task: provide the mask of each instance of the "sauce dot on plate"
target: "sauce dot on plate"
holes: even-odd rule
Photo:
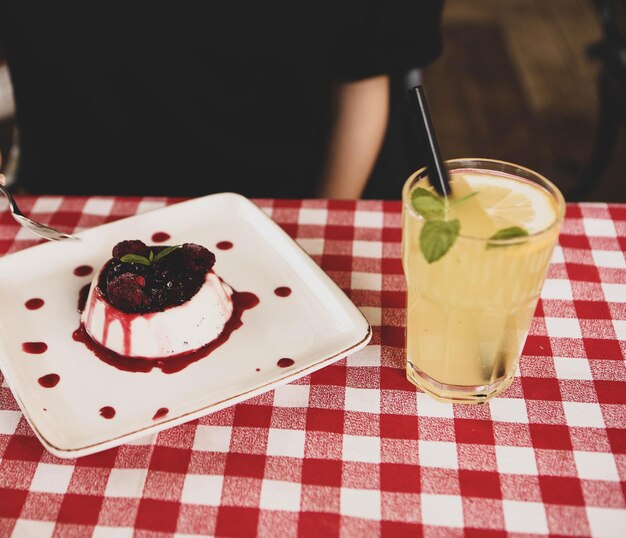
[[[279,296],[280,297],[288,297],[292,292],[291,288],[284,286],[280,286],[282,287],[277,287],[274,291],[275,295]]]
[[[48,388],[53,388],[58,384],[60,380],[60,376],[56,373],[52,373],[43,376],[38,379],[39,384],[43,387]]]
[[[80,277],[90,275],[93,271],[93,267],[88,265],[82,265],[77,267],[73,270],[73,274]]]
[[[30,310],[36,310],[40,308],[44,305],[44,300],[40,298],[31,298],[25,302],[25,307]]]
[[[103,406],[99,411],[100,415],[104,418],[107,419],[111,419],[115,416],[116,412],[114,408],[110,406]]]
[[[166,241],[170,239],[171,237],[170,235],[165,232],[155,232],[152,236],[151,238],[153,242],[157,243],[161,243]]]
[[[228,250],[232,248],[233,248],[233,243],[229,241],[221,241],[216,244],[216,247],[221,250]]]
[[[165,407],[161,408],[159,408],[155,413],[152,420],[156,420],[162,418],[168,414],[169,413],[169,409]]]
[[[22,347],[23,351],[30,354],[42,354],[49,348],[45,342],[23,342]]]
[[[282,368],[286,368],[291,366],[295,364],[294,360],[290,358],[282,358],[277,361],[277,365]]]

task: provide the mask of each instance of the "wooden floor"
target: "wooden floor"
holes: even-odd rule
[[[587,46],[601,38],[601,29],[591,0],[447,0],[444,12],[444,54],[424,72],[425,83],[442,152],[445,157],[491,157],[522,164],[544,174],[558,185],[566,196],[577,185],[581,169],[590,157],[596,124],[598,103],[596,87],[599,66],[585,55]],[[624,124],[608,170],[597,182],[587,200],[626,202],[626,124]]]

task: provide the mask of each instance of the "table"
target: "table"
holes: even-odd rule
[[[75,460],[60,460],[47,453],[33,435],[0,373],[0,535],[31,536],[153,536],[157,534],[236,536],[445,536],[564,535],[626,536],[626,204],[570,204],[559,241],[514,384],[490,404],[479,406],[440,404],[409,385],[404,374],[405,287],[400,260],[400,202],[299,200],[260,200],[256,201],[330,274],[368,318],[374,330],[370,346],[294,383],[206,417],[117,448]],[[70,232],[178,201],[159,198],[20,197],[19,205],[36,219]],[[0,214],[0,255],[37,243],[1,209]]]

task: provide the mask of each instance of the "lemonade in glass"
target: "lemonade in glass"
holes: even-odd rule
[[[437,399],[462,403],[479,403],[487,401],[510,385],[530,326],[565,211],[565,202],[559,190],[545,178],[523,167],[499,161],[483,159],[460,159],[446,162],[453,194],[447,198],[439,197],[429,183],[425,168],[411,175],[403,188],[403,223],[402,260],[407,283],[407,379]]]

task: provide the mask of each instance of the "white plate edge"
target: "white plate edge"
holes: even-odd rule
[[[342,359],[360,350],[370,342],[372,335],[372,330],[368,323],[368,333],[357,343],[349,348],[329,357],[321,359],[317,362],[259,387],[185,414],[114,438],[83,447],[66,449],[52,445],[34,428],[28,415],[23,413],[31,427],[46,449],[54,455],[64,459],[81,457],[112,448],[133,440],[177,426],[218,411],[247,400],[305,376]]]

